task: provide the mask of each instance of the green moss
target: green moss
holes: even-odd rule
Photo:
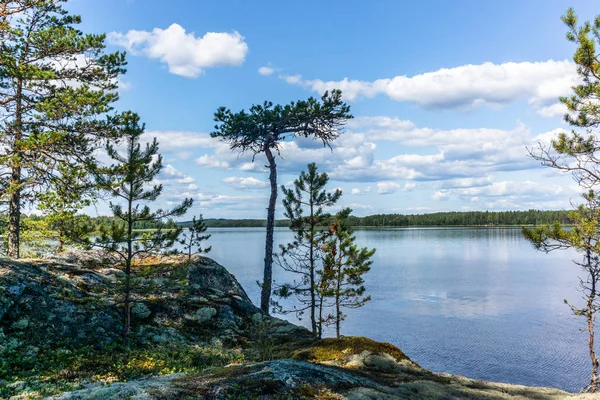
[[[152,375],[161,375],[179,372],[192,373],[202,371],[209,367],[220,366],[243,361],[243,357],[240,351],[220,348],[193,346],[161,346],[150,348],[139,348],[127,349],[120,346],[110,346],[99,349],[91,347],[45,351],[28,355],[23,352],[14,351],[10,354],[2,354],[0,361],[0,379],[9,383],[0,387],[0,398],[5,398],[27,391],[31,392],[30,398],[40,398],[64,391],[78,389],[84,382],[105,382],[126,381]],[[19,382],[25,382],[12,388],[10,383]]]
[[[375,354],[389,354],[398,362],[407,360],[411,361],[403,352],[392,344],[377,342],[371,339],[364,337],[344,337],[342,338],[328,338],[317,341],[312,344],[293,352],[291,358],[296,360],[317,363],[328,362],[343,361],[349,356],[355,354],[359,354],[364,351],[368,351]]]

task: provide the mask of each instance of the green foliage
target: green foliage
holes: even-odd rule
[[[337,214],[330,230],[328,239],[324,247],[324,265],[320,281],[319,292],[323,297],[333,299],[334,307],[334,313],[326,321],[336,326],[337,337],[340,337],[341,323],[346,317],[341,308],[359,308],[372,298],[365,296],[366,289],[364,285],[364,274],[370,271],[372,263],[371,259],[376,249],[360,248],[356,245],[352,229],[348,226],[347,219],[352,209],[346,208]]]
[[[92,204],[94,200],[95,189],[91,182],[89,182],[87,172],[82,169],[77,169],[66,168],[59,166],[61,174],[50,179],[50,188],[37,196],[37,208],[46,215],[45,221],[51,229],[57,232],[57,241],[58,239],[57,251],[62,253],[65,245],[74,245],[77,244],[68,238],[67,231],[73,221],[77,212],[83,208]]]
[[[331,93],[325,92],[319,101],[312,97],[305,101],[292,102],[284,106],[266,102],[261,105],[253,105],[248,112],[244,110],[234,113],[224,107],[218,108],[214,118],[217,123],[211,137],[227,142],[232,150],[236,150],[241,153],[250,152],[254,159],[257,154],[264,153],[268,161],[270,187],[271,191],[267,211],[264,274],[261,286],[261,310],[265,313],[269,314],[272,283],[273,244],[273,232],[275,224],[275,211],[277,196],[277,172],[274,152],[278,154],[282,142],[291,138],[303,137],[322,141],[324,146],[331,146],[331,142],[339,136],[341,127],[352,117],[349,106],[342,101],[341,91],[334,89]]]
[[[547,224],[555,221],[559,221],[564,224],[571,224],[569,217],[569,211],[529,210],[527,211],[480,211],[458,212],[443,212],[423,214],[379,214],[362,217],[349,216],[348,222],[351,227],[394,227],[417,226],[489,226],[532,225]],[[204,219],[205,223],[209,227],[266,227],[266,220],[254,219]],[[276,227],[290,227],[290,219],[274,221]],[[328,228],[328,221],[318,226]],[[192,222],[182,222],[181,226],[187,226]]]
[[[183,215],[192,204],[192,199],[187,199],[180,205],[170,210],[161,210],[151,211],[149,206],[143,203],[155,201],[162,193],[163,185],[155,185],[148,189],[147,186],[162,169],[162,158],[158,153],[158,144],[155,138],[143,151],[139,141],[145,127],[140,124],[138,115],[126,112],[119,120],[121,134],[125,139],[126,151],[125,155],[120,154],[112,144],[108,144],[106,149],[110,158],[117,162],[111,166],[96,169],[97,183],[99,188],[106,191],[114,198],[118,199],[119,203],[110,202],[110,208],[115,218],[110,226],[100,225],[100,235],[92,242],[93,246],[103,248],[119,255],[127,265],[137,254],[162,251],[171,248],[181,232],[181,227],[164,231],[161,224],[156,224],[157,228],[151,232],[134,231],[135,222],[150,221],[159,222],[165,219]]]
[[[154,230],[148,232],[134,231],[134,224],[139,221],[161,221],[170,217],[182,216],[192,204],[192,199],[187,199],[181,204],[170,210],[151,210],[147,203],[156,200],[162,192],[162,184],[147,188],[162,169],[162,158],[158,153],[158,143],[155,139],[142,150],[140,139],[144,131],[137,114],[129,112],[124,114],[117,120],[121,135],[125,140],[125,154],[120,154],[112,144],[107,145],[106,150],[110,158],[116,162],[108,167],[96,168],[94,172],[97,179],[97,187],[107,192],[114,198],[118,199],[118,203],[110,202],[110,208],[115,218],[109,228],[100,225],[99,234],[93,241],[89,241],[89,234],[94,230],[94,226],[76,225],[70,231],[71,237],[81,241],[86,241],[88,245],[109,251],[119,256],[122,260],[125,277],[123,288],[124,296],[124,339],[127,344],[130,327],[130,312],[132,289],[132,263],[135,256],[165,251],[173,245],[181,233],[181,226],[171,230],[163,230],[161,226]]]
[[[238,150],[242,152],[250,152],[255,155],[270,150],[278,151],[281,142],[292,137],[303,137],[321,140],[324,145],[328,145],[339,136],[339,127],[352,117],[349,112],[351,108],[341,100],[341,91],[335,89],[332,93],[327,92],[321,97],[321,101],[311,97],[305,101],[292,102],[285,106],[275,105],[271,102],[265,102],[261,105],[253,105],[248,112],[243,110],[237,113],[232,112],[224,107],[219,108],[215,114],[215,120],[217,124],[211,136],[229,143],[232,150]]]
[[[8,240],[10,256],[19,258],[19,244],[20,213],[23,200],[30,200],[50,187],[67,171],[75,171],[73,175],[95,163],[93,153],[107,140],[115,136],[112,117],[107,116],[118,97],[117,88],[118,76],[125,72],[125,53],[105,54],[105,35],[84,34],[75,27],[82,21],[79,16],[70,15],[63,8],[64,0],[45,1],[15,0],[7,6],[12,10],[29,8],[26,12],[5,15],[0,44],[0,113],[4,116],[0,122],[0,164],[3,168],[0,183],[0,199],[9,201],[10,211]]]
[[[187,232],[182,232],[181,238],[178,242],[184,246],[184,253],[188,253],[188,262],[190,262],[193,254],[205,254],[210,253],[211,247],[202,249],[202,242],[209,239],[212,235],[208,234],[204,235],[207,229],[201,214],[197,219],[194,215],[191,225],[189,225]]]
[[[320,337],[320,323],[317,319],[316,312],[317,308],[322,306],[318,303],[316,294],[317,286],[316,276],[321,265],[322,255],[322,244],[327,233],[317,228],[322,225],[327,223],[331,218],[330,214],[324,212],[323,207],[331,207],[338,201],[342,194],[341,190],[337,189],[329,193],[325,188],[329,180],[327,173],[317,173],[318,168],[314,162],[307,165],[307,171],[301,171],[299,178],[295,180],[293,189],[282,186],[282,191],[284,195],[283,204],[286,216],[290,222],[289,226],[295,233],[294,240],[286,245],[280,245],[280,253],[275,255],[276,262],[283,270],[296,274],[299,279],[281,285],[274,291],[275,295],[285,299],[294,296],[297,302],[290,311],[277,302],[273,301],[274,311],[281,313],[295,312],[299,318],[306,310],[310,310],[311,325],[313,334]]]
[[[537,150],[529,150],[532,157],[541,161],[543,165],[565,172],[570,172],[581,187],[590,190],[583,195],[585,202],[569,215],[574,225],[573,230],[564,230],[559,222],[535,229],[524,229],[525,236],[536,248],[547,252],[558,249],[574,249],[582,254],[582,260],[574,262],[585,270],[585,277],[579,280],[585,303],[585,308],[570,306],[575,315],[587,317],[589,351],[592,367],[590,380],[584,391],[595,392],[600,390],[599,361],[594,348],[595,327],[594,325],[595,315],[599,309],[598,292],[600,281],[600,246],[598,242],[598,225],[600,221],[600,202],[595,188],[600,184],[600,159],[597,154],[600,147],[600,140],[594,129],[600,125],[600,57],[596,49],[600,41],[600,16],[596,17],[593,22],[585,22],[580,26],[573,8],[569,8],[562,19],[568,29],[566,37],[577,46],[573,57],[581,83],[573,87],[573,94],[568,97],[561,97],[559,101],[567,107],[568,112],[564,117],[565,121],[577,129],[568,134],[563,132],[547,146],[540,144]]]
[[[31,399],[42,398],[65,391],[80,389],[87,383],[125,381],[141,378],[147,376],[169,374],[179,372],[190,373],[199,372],[211,367],[220,367],[233,363],[241,363],[244,359],[241,351],[222,348],[195,346],[165,346],[128,348],[118,345],[114,345],[102,348],[84,347],[65,349],[55,349],[33,352],[28,355],[5,351],[0,358],[0,379],[8,383],[0,386],[0,398],[7,398],[27,390]],[[10,385],[11,382],[23,381],[22,385]]]

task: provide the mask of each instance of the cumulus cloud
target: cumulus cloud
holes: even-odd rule
[[[263,66],[258,69],[258,73],[261,75],[266,76],[272,75],[275,71],[276,70],[272,67],[268,66]]]
[[[436,200],[437,201],[443,201],[448,200],[450,196],[450,192],[446,190],[438,190],[433,194],[432,199]]]
[[[159,151],[162,153],[180,151],[188,151],[189,149],[200,148],[227,147],[227,145],[221,143],[217,140],[212,138],[207,134],[194,132],[180,131],[146,131],[142,136],[141,142],[149,142],[154,138],[156,138],[159,144]]]
[[[371,186],[367,186],[365,189],[353,188],[351,190],[351,194],[356,195],[364,195],[371,192],[372,189]]]
[[[230,186],[241,189],[249,189],[262,188],[267,187],[268,183],[260,180],[253,177],[229,177],[222,180],[222,182]]]
[[[291,84],[302,86],[319,93],[334,89],[341,89],[346,100],[353,101],[363,97],[370,98],[383,93],[393,100],[401,102],[411,102],[421,107],[431,109],[468,109],[486,105],[494,107],[506,105],[524,97],[534,107],[541,108],[555,102],[558,97],[571,92],[571,87],[579,81],[575,65],[569,60],[559,61],[549,60],[544,62],[510,62],[499,64],[488,62],[476,65],[471,64],[450,68],[443,68],[436,71],[410,76],[403,75],[371,81],[352,80],[347,78],[337,81],[325,81],[318,79],[308,80],[299,75],[283,75],[279,77]]]
[[[377,193],[383,195],[392,194],[399,190],[401,188],[399,184],[389,181],[385,181],[387,182],[378,182],[377,185]]]
[[[216,157],[212,155],[205,155],[201,156],[195,160],[196,164],[204,167],[213,168],[217,168],[226,169],[230,167],[229,163],[227,161],[223,161]]]
[[[154,28],[151,32],[145,31],[131,30],[124,34],[115,32],[109,33],[108,38],[109,42],[115,45],[123,47],[133,54],[142,55],[152,59],[158,59],[162,62],[167,64],[169,71],[173,74],[189,78],[197,78],[205,69],[226,66],[239,66],[244,62],[248,51],[248,46],[241,35],[237,32],[228,33],[218,32],[209,32],[199,38],[193,33],[187,33],[185,29],[178,24],[174,23],[166,29]]]

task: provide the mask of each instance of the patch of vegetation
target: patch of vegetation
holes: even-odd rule
[[[308,346],[296,351],[292,354],[291,358],[296,360],[316,363],[320,363],[326,361],[343,361],[349,356],[355,354],[359,354],[364,351],[369,351],[375,354],[381,354],[386,353],[392,356],[398,362],[406,360],[411,361],[403,352],[392,344],[377,342],[371,339],[364,337],[343,337],[341,338],[330,338],[319,340]]]
[[[153,375],[162,375],[181,372],[186,373],[200,372],[207,368],[243,362],[242,351],[215,347],[187,346],[162,346],[147,348],[142,347],[128,349],[116,345],[99,349],[90,347],[32,352],[26,355],[21,354],[5,355],[0,359],[0,380],[6,384],[0,385],[0,398],[6,398],[18,394],[25,395],[24,398],[35,399],[81,388],[84,383],[100,382],[105,383],[131,380]]]

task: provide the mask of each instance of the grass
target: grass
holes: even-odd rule
[[[46,351],[29,356],[5,357],[0,361],[0,382],[5,381],[0,387],[0,398],[8,398],[19,393],[29,399],[37,399],[67,391],[79,389],[85,383],[96,382],[109,383],[119,381],[127,381],[153,375],[162,375],[180,372],[189,373],[201,372],[207,368],[243,362],[242,351],[221,348],[194,346],[161,346],[149,348],[135,348],[127,349],[120,346],[111,346],[99,349],[91,347]]]

